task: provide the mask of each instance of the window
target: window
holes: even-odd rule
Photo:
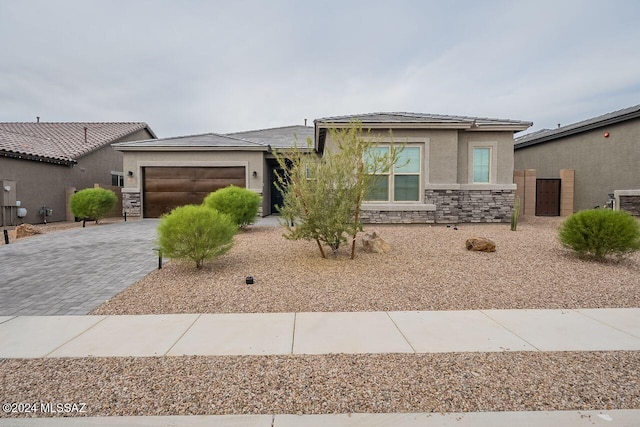
[[[119,172],[111,172],[111,177],[112,181],[111,185],[113,186],[122,187],[124,186],[124,177],[123,173]]]
[[[420,201],[421,161],[421,152],[420,147],[405,147],[398,157],[397,166],[393,166],[388,173],[380,174],[366,197],[366,201],[376,201],[413,202]],[[390,147],[376,147],[371,155],[374,156],[389,156]]]
[[[473,147],[473,183],[490,183],[491,173],[491,147]]]

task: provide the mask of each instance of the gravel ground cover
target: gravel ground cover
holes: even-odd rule
[[[508,224],[461,224],[456,231],[453,227],[420,225],[365,226],[365,230],[376,229],[392,248],[390,254],[375,254],[359,251],[355,260],[349,260],[346,247],[335,259],[320,259],[315,242],[285,240],[280,227],[254,227],[236,236],[236,243],[231,252],[216,260],[208,262],[202,270],[196,270],[193,264],[170,262],[161,270],[155,271],[95,310],[92,314],[145,314],[178,313],[353,311],[501,309],[640,307],[640,253],[633,254],[620,262],[595,263],[581,260],[560,245],[556,237],[561,218],[533,218],[521,222],[517,232],[510,231]],[[473,236],[485,236],[495,241],[498,251],[491,253],[466,251],[465,240]],[[255,285],[245,285],[245,276],[255,276]]]
[[[86,412],[65,414],[71,416],[241,414],[400,412],[426,412],[625,409],[640,407],[640,352],[567,352],[549,353],[523,352],[519,353],[456,353],[417,355],[392,354],[372,355],[202,357],[46,359],[0,360],[0,394],[4,402],[86,403]],[[4,414],[0,416],[51,416],[43,413]]]

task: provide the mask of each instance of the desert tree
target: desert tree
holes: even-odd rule
[[[279,207],[286,229],[285,238],[294,239],[316,240],[322,258],[327,258],[322,244],[328,245],[335,257],[341,244],[346,243],[351,239],[351,259],[355,257],[356,235],[362,230],[361,217],[362,204],[379,179],[381,175],[388,173],[393,164],[398,161],[401,148],[397,148],[392,141],[389,145],[389,150],[377,150],[379,139],[364,131],[361,123],[351,122],[347,127],[329,128],[330,143],[320,157],[315,153],[313,143],[308,138],[305,150],[297,146],[290,150],[274,153],[283,171],[277,175],[277,187],[283,194],[283,206]]]

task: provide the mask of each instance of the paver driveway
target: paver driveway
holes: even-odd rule
[[[158,220],[145,219],[70,230],[46,234],[0,246],[0,316],[17,315],[55,315],[86,314],[157,267],[157,254],[153,250]]]

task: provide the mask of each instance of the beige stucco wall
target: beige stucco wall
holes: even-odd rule
[[[141,191],[142,167],[156,166],[246,166],[247,176],[247,188],[263,193],[263,180],[266,172],[263,157],[263,151],[125,151],[123,159],[123,169],[125,176],[125,191]],[[128,171],[133,171],[133,177],[128,177]],[[253,171],[258,172],[256,177],[252,176]]]
[[[514,171],[513,148],[514,144],[512,132],[487,132],[471,131],[469,132],[460,132],[458,144],[458,170],[457,179],[460,184],[470,184],[469,173],[469,166],[470,162],[469,149],[470,144],[476,144],[480,146],[492,146],[495,150],[495,155],[492,150],[492,165],[494,165],[495,179],[492,172],[492,184],[501,185],[506,185],[513,184],[513,169]]]
[[[494,168],[495,172],[492,177],[492,184],[499,186],[513,186],[513,134],[509,132],[493,132],[465,131],[453,129],[440,130],[434,129],[414,129],[408,130],[401,129],[393,131],[393,141],[398,144],[419,145],[423,147],[423,157],[426,169],[422,185],[426,188],[437,188],[449,186],[453,188],[460,184],[469,184],[469,143],[479,143],[493,146],[495,154]],[[389,141],[389,131],[372,131],[371,135],[377,135],[382,143]],[[325,146],[334,150],[335,144],[328,133]]]
[[[548,142],[515,150],[515,169],[537,169],[537,178],[560,178],[560,169],[575,169],[575,174],[575,210],[588,209],[606,203],[608,194],[618,190],[640,189],[640,175],[637,170],[640,163],[640,119],[604,127]],[[610,136],[605,139],[604,132],[609,132]]]

